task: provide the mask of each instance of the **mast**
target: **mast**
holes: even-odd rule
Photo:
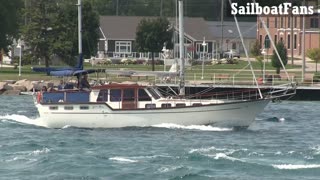
[[[185,68],[184,55],[184,28],[183,11],[183,0],[179,0],[179,39],[180,57],[180,77],[179,94],[180,96],[184,96],[185,94],[185,81],[184,72]]]
[[[78,44],[80,58],[82,55],[82,5],[81,0],[78,0],[78,5],[77,3],[78,9]]]

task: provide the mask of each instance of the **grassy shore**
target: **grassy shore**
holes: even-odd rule
[[[240,76],[251,78],[251,72],[249,67],[245,68],[249,64],[245,61],[239,61],[239,64],[227,64],[205,65],[204,68],[204,80],[210,80],[214,76],[220,74],[228,74],[231,76],[235,75]],[[21,79],[36,80],[53,80],[60,79],[57,77],[48,76],[44,73],[36,73],[31,70],[32,65],[26,65],[21,68],[21,77],[18,76],[19,71],[18,68],[14,69],[13,67],[0,67],[0,81],[9,80],[17,80]],[[98,65],[93,67],[89,64],[85,62],[85,69],[116,69],[114,70],[126,69],[144,71],[151,71],[151,65],[124,65],[120,64],[116,65]],[[202,76],[202,65],[196,65],[194,66],[190,66],[186,68],[186,80],[195,80],[200,79],[200,76]],[[262,65],[258,62],[251,62],[257,76],[262,76]],[[266,64],[266,74],[275,74],[275,68],[272,67],[270,62]],[[163,71],[164,69],[163,65],[155,65],[156,71]],[[298,66],[293,66],[288,64],[286,67],[288,69],[298,69],[302,67]],[[108,76],[108,80],[117,80],[116,76]],[[169,70],[170,66],[167,66],[165,70]],[[106,77],[102,73],[99,77]],[[92,78],[95,76],[91,74]],[[120,80],[126,80],[125,78]]]

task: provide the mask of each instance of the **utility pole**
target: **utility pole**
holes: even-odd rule
[[[294,56],[293,58],[294,54],[294,49],[293,45],[294,45],[293,41],[294,39],[293,24],[294,20],[292,19],[294,18],[293,13],[293,9],[291,9],[291,15],[290,13],[291,19],[290,18],[291,30],[291,37],[290,35],[291,43],[291,64],[294,65]],[[293,3],[293,0],[291,0],[291,3]]]
[[[120,15],[119,14],[119,0],[117,0],[116,5],[116,16]]]
[[[302,24],[302,76],[301,81],[304,82],[305,76],[305,68],[306,64],[305,45],[305,15],[303,15]],[[303,2],[304,6],[306,5],[306,1],[304,0]]]
[[[224,0],[221,0],[221,36],[220,51],[220,58],[222,58],[223,54],[223,38],[224,24]]]

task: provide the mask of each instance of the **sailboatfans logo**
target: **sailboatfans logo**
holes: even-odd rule
[[[293,6],[292,3],[285,3],[281,4],[278,6],[262,6],[261,7],[259,3],[247,3],[246,6],[239,6],[238,3],[232,3],[231,6],[231,14],[234,15],[263,15],[261,14],[268,15],[288,15],[291,13],[291,9],[293,15],[310,15],[314,14],[314,7],[312,6]]]

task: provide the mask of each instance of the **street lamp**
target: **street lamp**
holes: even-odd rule
[[[202,45],[203,47],[202,61],[202,74],[201,79],[204,79],[204,60],[205,56],[204,56],[206,44],[205,39],[205,37],[204,37]]]
[[[261,54],[263,54],[263,83],[265,83],[265,59],[266,53],[265,49],[262,49]]]
[[[18,42],[17,48],[19,48],[19,75],[18,75],[20,79],[21,75],[21,60],[22,52],[22,48],[20,44],[20,42]]]
[[[166,45],[165,43],[162,50],[163,54],[163,59],[164,57],[163,61],[164,60],[163,64],[164,62],[164,71],[166,71],[166,63],[165,62],[168,51],[168,49],[166,49]]]

